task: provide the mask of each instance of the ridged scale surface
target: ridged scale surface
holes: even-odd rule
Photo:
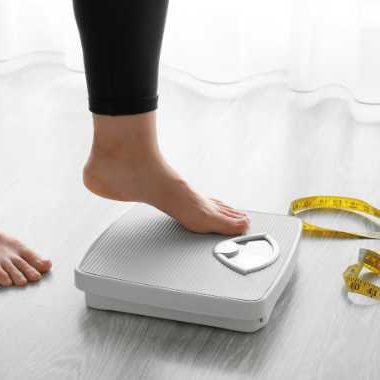
[[[263,270],[245,275],[238,274],[220,263],[213,255],[213,248],[218,242],[227,238],[216,234],[195,234],[184,229],[178,222],[159,211],[147,205],[136,205],[113,224],[95,241],[80,264],[79,269],[87,273],[130,282],[147,284],[156,287],[175,289],[184,292],[200,293],[214,296],[250,300],[257,300],[263,296],[279,273],[288,256],[299,228],[296,220],[285,216],[250,212],[251,224],[250,233],[269,232],[278,243],[280,247],[280,256],[276,262]]]

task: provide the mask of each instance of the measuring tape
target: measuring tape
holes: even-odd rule
[[[380,210],[374,207],[368,203],[359,199],[337,196],[313,196],[309,197],[301,198],[295,200],[291,203],[289,211],[291,215],[297,215],[308,210],[323,209],[334,209],[347,211],[355,213],[380,217]],[[360,294],[375,299],[380,300],[380,288],[374,284],[359,277],[363,267],[376,275],[380,275],[380,251],[361,248],[359,254],[359,259],[357,263],[348,267],[344,272],[343,277],[348,291]],[[353,238],[380,239],[380,232],[350,232],[322,227],[303,221],[303,231],[312,235],[317,236],[339,238]]]
[[[364,295],[365,296],[379,300],[380,300],[380,288],[372,283],[361,278],[359,276],[361,272],[364,267],[368,269],[375,274],[380,275],[380,251],[376,251],[367,249],[360,249],[359,257],[359,261],[355,264],[348,267],[344,273],[343,276],[348,291]]]
[[[368,203],[359,199],[336,196],[312,196],[310,197],[300,198],[293,201],[290,206],[290,212],[292,215],[296,215],[302,212],[315,209],[335,209],[348,211],[356,213],[360,213],[377,217],[380,217],[380,210],[374,207]],[[303,228],[304,232],[310,233],[316,236],[346,238],[357,238],[380,239],[380,232],[349,232],[320,227],[309,223],[303,222]]]

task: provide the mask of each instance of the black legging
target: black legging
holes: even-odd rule
[[[97,114],[118,115],[135,114],[156,110],[158,100],[157,87],[159,59],[168,3],[168,0],[73,0],[75,16],[80,35],[83,53],[89,101],[89,110]]]

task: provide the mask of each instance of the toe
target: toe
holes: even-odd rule
[[[249,219],[245,217],[239,218],[233,218],[229,216],[221,214],[218,218],[218,222],[217,231],[215,232],[225,235],[238,235],[243,233],[248,229],[249,225]]]
[[[27,280],[31,282],[35,282],[41,279],[41,273],[24,260],[21,258],[17,256],[12,259],[12,262],[27,279]]]
[[[237,210],[221,201],[216,199],[212,199],[211,197],[211,199],[216,205],[219,209],[224,210],[230,211],[232,213],[236,215],[242,216],[246,216],[247,214],[244,212]]]
[[[233,218],[239,219],[247,216],[247,214],[239,211],[221,206],[219,206],[219,211],[223,214],[227,216],[229,216]]]
[[[0,285],[3,286],[7,287],[12,285],[12,281],[7,272],[1,267],[0,268]]]
[[[212,198],[210,198],[212,202],[213,202],[218,206],[222,206],[229,209],[232,209],[232,207],[230,206],[218,199]]]
[[[27,280],[25,277],[15,265],[10,261],[6,261],[2,264],[4,269],[8,274],[12,280],[13,283],[17,286],[24,286],[27,284]]]
[[[34,268],[41,273],[43,273],[48,272],[51,268],[52,265],[50,260],[45,260],[41,259],[38,255],[31,250],[29,249],[24,249],[20,252],[22,259],[23,259]]]

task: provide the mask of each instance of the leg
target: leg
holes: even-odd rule
[[[103,197],[125,201],[138,201],[150,204],[179,220],[184,226],[193,231],[202,233],[211,232],[226,234],[240,234],[248,228],[248,219],[246,215],[216,200],[205,198],[193,190],[167,163],[160,152],[156,135],[157,82],[159,58],[167,7],[167,0],[115,0],[108,2],[97,0],[74,0],[74,9],[83,49],[90,109],[93,113],[94,129],[94,138],[90,156],[84,170],[84,183],[89,190]]]
[[[41,274],[42,274],[50,270],[51,266],[51,262],[48,260],[42,260],[32,251],[23,245],[23,244],[1,232],[0,233],[0,286],[10,286],[13,284],[17,286],[24,286],[28,282],[35,282],[41,279]]]

